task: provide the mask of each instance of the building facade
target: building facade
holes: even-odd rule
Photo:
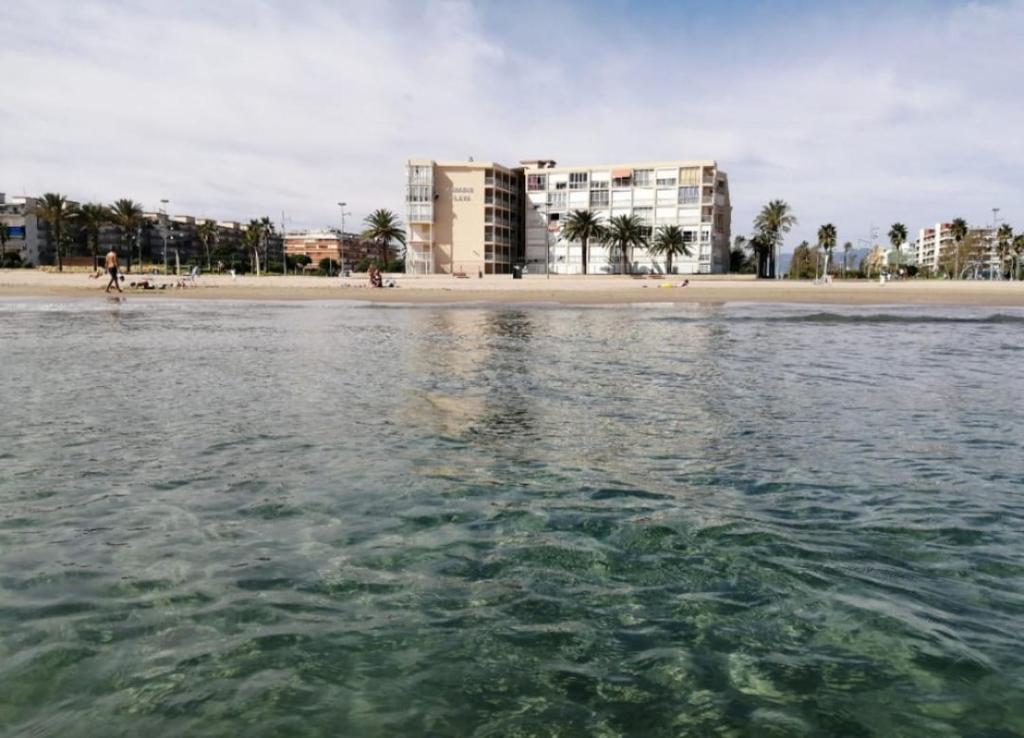
[[[523,161],[527,205],[526,216],[525,262],[531,271],[548,269],[554,274],[582,274],[582,245],[563,238],[563,224],[570,213],[576,210],[591,210],[604,223],[617,216],[635,216],[646,229],[649,239],[659,227],[671,225],[679,226],[692,255],[673,258],[673,272],[683,274],[728,272],[731,229],[731,202],[727,175],[712,161],[674,161],[580,167],[557,167],[554,161]],[[620,260],[606,245],[590,242],[588,249],[588,273],[595,274],[620,272]],[[663,257],[653,256],[645,249],[637,249],[630,255],[629,268],[630,273],[665,273],[666,267]]]
[[[422,158],[407,161],[406,176],[407,229],[406,268],[407,273],[432,274],[506,274],[522,259],[522,172],[491,162],[438,162]]]
[[[915,247],[916,264],[919,269],[927,269],[937,273],[940,259],[945,252],[953,247],[954,241],[952,234],[952,227],[950,223],[938,223],[933,226],[920,229],[918,238]]]
[[[952,223],[938,223],[934,226],[921,229],[915,246],[916,266],[936,275],[944,269],[953,270],[954,266],[958,266],[962,272],[968,269],[976,276],[995,277],[1003,272],[999,254],[997,229],[991,226],[969,227],[965,241],[961,248],[960,259],[951,261],[949,257],[957,247],[952,231]]]
[[[343,239],[338,230],[332,229],[292,231],[287,233],[284,240],[285,253],[290,256],[307,256],[315,267],[320,261],[328,258],[340,264],[341,269],[352,269],[356,263],[367,258],[376,259],[378,255],[376,245],[367,241],[356,234],[345,233]],[[393,247],[389,251],[388,257],[391,261],[397,256]]]
[[[26,197],[16,197],[8,198],[0,192],[0,227],[5,229],[7,240],[4,250],[8,253],[18,253],[22,263],[38,266],[41,258],[40,245],[42,237],[39,220],[36,214],[36,198]]]
[[[407,271],[417,273],[504,274],[515,264],[524,264],[532,273],[582,274],[582,245],[562,237],[565,220],[573,210],[592,210],[603,223],[621,215],[636,216],[651,237],[660,226],[679,225],[692,255],[674,258],[672,272],[686,274],[728,272],[732,214],[728,177],[713,160],[652,162],[598,166],[559,167],[552,160],[529,160],[512,169],[492,162],[439,162],[415,159],[407,161],[406,190],[408,233]],[[618,273],[621,263],[605,244],[590,242],[588,249],[588,271],[593,274]],[[629,272],[654,273],[666,271],[665,260],[639,248],[630,255]]]

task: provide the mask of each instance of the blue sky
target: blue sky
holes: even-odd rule
[[[868,2],[625,2],[462,2],[455,0],[353,2],[250,0],[160,2],[38,1],[0,4],[0,67],[9,83],[0,116],[0,190],[15,194],[60,190],[79,200],[134,196],[150,208],[169,197],[174,211],[229,219],[286,213],[289,227],[335,224],[339,199],[348,201],[355,221],[377,206],[402,210],[402,164],[407,157],[492,159],[509,164],[528,157],[551,157],[567,164],[713,157],[732,177],[735,234],[747,233],[757,209],[771,197],[789,200],[801,222],[787,242],[790,248],[828,221],[837,224],[840,241],[866,239],[870,228],[902,220],[912,230],[957,216],[983,224],[999,206],[1001,217],[1024,231],[1024,94],[1018,42],[1024,35],[1024,0]]]

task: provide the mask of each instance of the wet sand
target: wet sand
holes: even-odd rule
[[[444,276],[415,277],[396,274],[397,288],[368,289],[364,278],[331,278],[307,276],[232,277],[221,275],[202,275],[197,281],[195,287],[145,291],[124,288],[124,295],[140,299],[211,299],[279,301],[298,300],[349,300],[388,303],[553,303],[566,304],[707,303],[741,302],[870,305],[935,305],[1024,306],[1024,282],[954,282],[931,280],[897,282],[837,281],[830,285],[816,285],[810,282],[762,281],[736,276],[691,277],[689,287],[677,287],[681,279],[645,279],[611,276],[569,277],[530,275],[519,281],[507,276],[461,279]],[[0,270],[0,298],[28,297],[103,298],[106,280],[89,279],[88,273],[52,273],[35,270]],[[173,285],[175,277],[156,277],[157,282]],[[136,276],[126,275],[125,286]]]

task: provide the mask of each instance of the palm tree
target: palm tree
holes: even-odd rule
[[[648,248],[649,253],[653,255],[664,255],[666,259],[666,273],[671,275],[673,257],[692,256],[692,250],[685,240],[683,230],[677,225],[667,225],[657,229],[653,240]]]
[[[269,271],[269,245],[270,241],[276,233],[274,225],[272,221],[269,217],[265,216],[259,220],[259,228],[260,242],[263,252],[263,260],[264,268]]]
[[[601,237],[602,241],[612,249],[620,254],[620,272],[626,274],[628,268],[631,249],[635,247],[645,247],[647,243],[647,227],[643,225],[639,217],[634,215],[622,215],[611,218]]]
[[[600,240],[603,229],[600,216],[588,210],[575,210],[569,214],[562,228],[562,237],[571,242],[577,241],[581,242],[582,266],[582,271],[584,275],[588,274],[589,242],[593,239]]]
[[[954,279],[959,279],[960,275],[960,253],[968,232],[968,227],[966,221],[962,218],[957,218],[952,221],[950,231],[954,241],[955,250],[954,257]]]
[[[762,242],[767,242],[770,248],[769,267],[767,277],[772,278],[776,277],[777,263],[777,254],[782,245],[784,234],[788,233],[798,222],[789,205],[784,200],[773,200],[764,206],[754,221],[754,225]]]
[[[1022,279],[1020,274],[1022,263],[1022,257],[1024,257],[1024,234],[1020,234],[1015,236],[1012,242],[1011,247],[1016,262],[1016,266],[1013,270],[1013,278],[1017,280]]]
[[[822,277],[823,279],[828,273],[828,269],[832,253],[837,243],[837,235],[836,228],[832,223],[827,223],[820,227],[817,234],[818,244],[825,254],[825,262]]]
[[[76,215],[77,209],[74,203],[70,201],[62,194],[50,192],[43,195],[37,207],[37,215],[50,225],[50,238],[55,245],[58,270],[62,272],[63,267],[62,250],[65,239],[65,227]]]
[[[844,255],[843,268],[843,278],[845,279],[847,275],[848,261],[848,253],[852,250],[853,246],[852,242],[846,241],[843,246]]]
[[[0,268],[3,268],[6,260],[6,245],[9,239],[7,224],[0,222]]]
[[[90,246],[93,259],[93,270],[97,269],[99,265],[98,259],[99,233],[102,227],[111,222],[111,213],[104,205],[97,203],[86,203],[79,208],[78,215],[79,222],[85,233],[87,242]]]
[[[896,252],[897,267],[902,264],[901,253],[901,247],[907,241],[908,233],[906,226],[901,223],[894,223],[891,227],[888,233],[889,240],[891,245]]]
[[[141,241],[138,237],[138,233],[143,217],[143,210],[142,205],[126,197],[115,201],[109,210],[111,221],[120,227],[123,236],[126,242],[127,262],[127,271],[131,273],[132,265],[132,254],[134,245],[138,241],[139,251],[139,261],[140,268],[142,260],[141,247]]]
[[[216,244],[218,233],[217,225],[215,221],[207,219],[197,227],[196,232],[197,237],[203,245],[206,253],[207,271],[212,271],[211,250],[211,244]]]
[[[996,236],[999,253],[1000,275],[1000,279],[1002,279],[1003,273],[1003,266],[1006,261],[1011,259],[1011,278],[1013,274],[1013,264],[1010,256],[1011,252],[1011,246],[1014,239],[1012,226],[1004,222],[998,229]]]
[[[769,278],[771,271],[771,255],[773,247],[771,239],[767,234],[759,232],[751,236],[748,242],[756,260],[756,270],[757,278]]]
[[[385,268],[387,260],[387,254],[392,242],[396,241],[404,246],[406,242],[406,236],[403,224],[397,215],[388,209],[377,209],[365,218],[364,223],[367,227],[361,236],[378,243],[380,267]]]
[[[246,228],[243,239],[246,249],[251,254],[251,267],[257,277],[260,273],[260,259],[259,252],[260,246],[263,240],[263,230],[261,222],[256,219],[251,219]]]

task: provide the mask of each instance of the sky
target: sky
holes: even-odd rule
[[[4,93],[0,114],[0,191],[15,195],[59,191],[78,201],[132,197],[151,210],[168,198],[172,213],[240,220],[269,215],[289,229],[340,225],[339,201],[348,202],[346,228],[351,231],[373,208],[403,211],[403,170],[407,158],[492,160],[509,165],[528,158],[552,158],[565,165],[714,158],[731,179],[734,235],[748,234],[757,211],[770,199],[786,199],[800,222],[787,239],[787,251],[827,221],[836,224],[840,243],[867,241],[874,225],[882,242],[893,221],[917,229],[957,217],[982,225],[997,217],[1024,231],[1024,53],[1024,0],[862,0],[858,2],[703,0],[475,1],[179,0],[174,3],[120,0],[0,2],[0,64]]]

